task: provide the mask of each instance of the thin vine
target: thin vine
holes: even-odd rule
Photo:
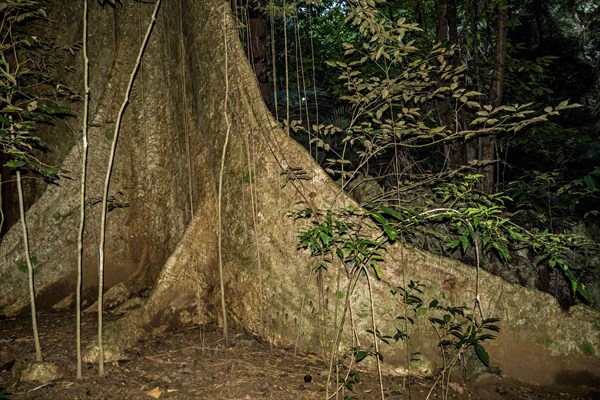
[[[105,178],[102,201],[101,230],[100,234],[99,255],[98,280],[98,347],[99,351],[98,355],[99,375],[104,376],[104,350],[102,337],[103,329],[103,311],[104,267],[104,254],[106,230],[106,216],[108,209],[108,192],[112,170],[116,153],[116,147],[120,131],[120,128],[124,112],[128,104],[135,77],[140,66],[143,55],[155,22],[157,14],[162,0],[157,0],[149,22],[147,30],[143,40],[140,46],[136,61],[132,70],[122,103],[118,112],[114,130]]]

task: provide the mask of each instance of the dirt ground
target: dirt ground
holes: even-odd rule
[[[77,381],[73,313],[41,313],[38,320],[45,361],[59,365],[64,371],[64,377],[48,383],[22,382],[19,378],[22,367],[34,359],[34,348],[29,317],[0,320],[0,386],[10,392],[9,399],[153,399],[281,399],[325,399],[328,371],[326,363],[317,356],[294,354],[293,349],[273,348],[254,337],[240,332],[234,333],[232,343],[225,347],[219,330],[214,327],[190,327],[149,337],[130,350],[128,359],[107,364],[105,377],[97,377],[97,365],[84,364],[84,378]],[[501,376],[489,375],[478,378],[475,382],[449,382],[447,399],[600,399],[600,389],[585,387],[568,390],[557,387],[538,387]],[[383,382],[385,399],[411,399],[418,400],[444,398],[439,385],[428,395],[434,383],[434,378],[412,378],[409,385],[402,377],[385,376]],[[377,375],[372,371],[361,371],[360,381],[349,390],[339,390],[337,399],[381,399]],[[96,316],[92,314],[84,316],[82,328],[83,341],[88,344],[96,334]],[[335,398],[335,388],[332,383],[329,394]]]

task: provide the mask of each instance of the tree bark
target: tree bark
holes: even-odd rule
[[[268,77],[268,46],[267,23],[263,10],[264,0],[249,0],[247,5],[248,11],[248,27],[249,57],[258,82],[261,94],[265,102],[268,102],[270,98],[270,93]]]
[[[494,107],[500,106],[503,94],[505,65],[507,45],[508,1],[500,1],[498,5],[497,33],[494,56],[494,65],[492,75],[492,80],[489,95],[490,104]],[[496,145],[496,136],[485,136],[480,138],[480,160],[486,163],[482,169],[483,178],[481,184],[481,190],[486,193],[493,193],[495,190],[497,162]]]
[[[300,224],[288,215],[291,209],[336,210],[357,205],[341,191],[304,149],[279,129],[262,100],[253,72],[245,56],[226,1],[179,0],[161,10],[123,127],[112,192],[122,191],[128,206],[109,213],[107,248],[107,273],[118,283],[140,277],[153,288],[143,305],[105,328],[105,354],[108,360],[121,359],[123,350],[153,330],[158,333],[174,325],[220,323],[220,295],[217,262],[217,214],[221,211],[225,297],[228,316],[241,328],[257,334],[275,344],[296,344],[302,350],[327,354],[333,347],[346,296],[351,299],[353,323],[346,317],[340,350],[354,346],[352,329],[366,348],[371,341],[370,296],[365,280],[360,277],[355,292],[347,293],[348,278],[342,266],[317,273],[307,251],[296,251]],[[478,295],[486,317],[501,316],[503,332],[487,347],[492,360],[509,376],[522,377],[522,370],[537,372],[527,379],[546,384],[562,371],[574,374],[600,370],[599,356],[584,356],[577,352],[577,343],[587,342],[600,349],[600,332],[595,325],[600,315],[581,305],[564,314],[549,295],[514,285],[450,259],[434,256],[398,243],[388,246],[382,280],[372,285],[379,332],[394,334],[400,310],[389,291],[412,280],[426,284],[425,301],[436,299],[453,306],[471,305]],[[78,219],[65,211],[78,207],[78,179],[49,189],[28,211],[32,249],[41,260],[36,270],[36,284],[48,306],[73,293]],[[138,16],[144,27],[152,5],[124,1],[125,6],[116,10],[115,24],[90,24],[94,28],[118,33],[107,80],[95,79],[94,93],[104,92],[95,105],[90,147],[89,190],[97,190],[102,181],[106,158],[105,129],[109,127],[133,61],[132,48],[139,44],[138,25],[130,23]],[[0,305],[2,314],[12,315],[27,307],[27,282],[13,264],[21,247],[17,230],[11,229],[0,246]],[[439,362],[438,340],[425,318],[418,318],[411,333],[410,350]],[[404,363],[404,341],[381,348],[390,372]],[[217,197],[221,151],[229,122],[232,127],[223,177],[223,203],[219,207]],[[550,337],[553,348],[536,347],[536,357],[515,363],[508,355],[518,353],[524,344],[546,343]],[[299,167],[309,179],[291,180],[282,188],[281,176]],[[63,166],[74,172],[80,164],[76,147],[67,156]],[[83,266],[95,274],[94,255],[88,253]],[[376,234],[369,222],[356,226],[365,235]],[[107,11],[96,8],[89,13],[101,21]],[[104,70],[92,58],[92,74],[99,76]],[[117,275],[131,259],[136,264],[127,274]],[[96,352],[92,344],[85,359],[93,362]],[[95,239],[92,227],[86,234],[88,246]],[[224,80],[229,81],[229,98],[225,101]],[[64,217],[57,222],[51,217],[58,209]],[[188,207],[194,203],[193,218]]]
[[[451,65],[456,66],[459,59],[457,16],[457,8],[456,0],[439,0],[437,14],[437,40],[442,43],[448,48],[455,47],[455,52],[451,57],[449,61]],[[448,169],[453,170],[459,169],[467,163],[467,158],[466,148],[469,143],[453,142],[444,144],[445,155],[448,162]],[[446,99],[439,102],[438,108],[439,120],[440,125],[446,126],[446,129],[454,130],[456,116],[450,99]]]

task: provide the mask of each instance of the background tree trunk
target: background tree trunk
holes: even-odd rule
[[[153,329],[160,331],[174,325],[196,323],[219,323],[219,285],[217,263],[217,192],[221,154],[226,128],[231,123],[231,134],[223,177],[223,258],[228,316],[240,327],[275,343],[295,343],[303,350],[328,354],[344,307],[338,292],[346,293],[347,277],[341,268],[317,274],[308,253],[296,251],[300,225],[287,214],[294,208],[337,209],[356,204],[342,192],[303,148],[277,127],[262,99],[252,69],[246,59],[226,1],[177,0],[161,10],[123,126],[111,194],[123,206],[108,214],[107,257],[107,286],[125,281],[134,293],[141,287],[153,288],[142,306],[106,327],[106,358],[119,359],[123,350]],[[538,383],[552,383],[559,373],[574,374],[600,370],[599,356],[584,356],[575,349],[584,341],[600,349],[600,333],[596,325],[599,314],[582,305],[563,313],[550,295],[513,285],[480,270],[477,294],[474,269],[452,260],[395,244],[388,246],[382,280],[373,285],[378,327],[383,334],[394,333],[400,309],[396,308],[389,289],[407,285],[410,279],[426,284],[426,299],[438,299],[455,306],[472,304],[478,294],[486,317],[501,316],[503,332],[488,347],[492,359],[505,374],[529,379]],[[106,165],[107,132],[120,102],[133,58],[153,5],[127,1],[115,11],[100,8],[95,2],[90,14],[94,21],[92,65],[94,108],[91,130],[89,187],[91,198],[98,195]],[[41,297],[49,307],[72,295],[75,280],[77,219],[78,179],[51,186],[29,210],[32,249],[41,260],[36,269],[36,283]],[[3,314],[12,315],[27,307],[26,279],[14,266],[21,248],[18,232],[12,228],[0,246],[1,271],[0,306]],[[370,344],[369,293],[362,277],[351,297],[356,332],[363,344]],[[410,350],[437,361],[437,340],[425,318],[418,320],[411,337]],[[390,369],[403,364],[402,342],[381,348]],[[87,288],[93,288],[96,270],[95,253],[86,252]],[[281,176],[292,168],[301,168],[310,179],[290,181],[281,188]],[[65,158],[63,169],[77,172],[80,158],[75,146]],[[79,4],[57,1],[57,10],[74,7],[61,15],[80,15]],[[511,362],[524,346],[535,349],[536,357]],[[343,351],[353,344],[350,325],[347,317],[342,342]],[[85,244],[94,243],[97,225],[90,223]],[[99,45],[114,38],[116,42],[103,53]],[[230,91],[227,103],[223,86],[227,76]],[[87,353],[88,362],[95,358],[93,345]],[[367,224],[359,228],[366,234],[372,230]],[[535,343],[547,343],[550,337],[551,349]],[[52,217],[57,210],[62,217],[58,221]]]
[[[495,107],[500,106],[502,98],[504,83],[504,74],[507,46],[508,3],[504,1],[499,1],[498,6],[497,32],[494,56],[494,66],[492,74],[492,81],[489,94],[489,100],[491,105]],[[486,193],[492,193],[495,191],[497,158],[496,147],[496,136],[484,136],[479,139],[480,143],[480,159],[486,163],[482,170],[483,176],[481,184],[481,190]]]
[[[248,41],[249,57],[258,82],[261,94],[265,102],[269,101],[271,92],[269,88],[268,71],[268,37],[267,22],[263,10],[264,4],[264,0],[249,0],[247,5],[248,11]]]
[[[437,12],[437,39],[449,49],[458,45],[457,16],[456,0],[439,0]],[[456,142],[444,144],[445,155],[448,162],[448,169],[453,170],[459,169],[467,163],[467,149],[468,143]],[[455,122],[457,118],[450,99],[446,99],[439,102],[439,121],[440,125],[445,126],[450,130],[455,130]],[[451,65],[456,66],[459,59],[459,51],[457,47],[456,51],[449,61]]]

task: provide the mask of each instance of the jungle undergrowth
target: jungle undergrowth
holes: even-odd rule
[[[384,334],[378,329],[376,314],[377,304],[373,297],[370,278],[372,274],[378,281],[383,277],[378,263],[385,261],[384,253],[387,244],[392,243],[397,237],[391,230],[384,230],[382,235],[372,239],[367,236],[367,232],[374,232],[366,227],[362,233],[360,226],[350,220],[360,215],[365,218],[364,211],[349,209],[335,215],[330,211],[324,212],[324,217],[319,220],[313,219],[313,212],[310,208],[291,213],[294,218],[311,220],[310,225],[300,233],[298,248],[307,249],[315,260],[314,269],[327,271],[333,268],[343,271],[347,281],[346,292],[336,294],[338,299],[343,297],[345,300],[330,354],[327,393],[328,398],[347,389],[352,390],[353,385],[360,381],[360,375],[356,375],[352,365],[374,356],[380,381],[380,397],[384,399],[381,364],[384,360],[380,348],[380,343],[389,344],[391,340],[404,341],[407,349],[408,376],[410,376],[410,362],[419,353],[410,351],[411,327],[415,325],[417,318],[429,314],[428,321],[438,337],[438,345],[443,362],[443,366],[430,391],[430,395],[439,383],[445,398],[447,397],[451,370],[464,356],[467,348],[473,348],[479,359],[486,367],[490,366],[489,356],[482,343],[495,337],[489,332],[499,332],[498,318],[485,318],[481,309],[477,284],[473,311],[465,306],[445,306],[434,298],[425,307],[423,285],[410,279],[406,287],[400,286],[390,292],[401,306],[402,312],[396,319],[401,323],[394,333]],[[350,349],[351,359],[345,378],[340,378],[338,367],[339,348],[346,318],[351,308],[351,298],[363,278],[369,297],[371,327],[365,331],[372,339],[372,345],[366,348],[360,346],[356,339],[361,332],[356,332],[354,322],[352,326],[353,344]],[[334,375],[339,383],[333,395],[329,397],[329,384]]]
[[[408,241],[416,244],[433,243],[434,251],[459,258],[489,270],[491,265],[509,263],[511,250],[527,247],[535,256],[535,264],[545,263],[551,268],[558,268],[570,285],[573,297],[586,302],[588,297],[583,277],[588,267],[574,265],[573,257],[578,254],[600,254],[600,245],[577,234],[523,224],[514,208],[513,194],[526,193],[523,188],[508,184],[506,192],[482,193],[482,171],[499,160],[472,160],[458,167],[449,168],[448,154],[438,157],[451,146],[467,147],[478,138],[493,136],[500,138],[527,138],[536,128],[551,124],[551,119],[580,105],[565,100],[554,106],[543,106],[536,103],[490,105],[483,94],[468,85],[467,66],[455,62],[461,50],[436,43],[425,45],[418,39],[423,29],[403,18],[393,22],[375,6],[353,0],[346,16],[346,28],[353,30],[352,41],[343,45],[343,60],[327,62],[338,74],[337,92],[340,96],[337,102],[345,111],[345,118],[322,117],[320,123],[310,126],[302,120],[292,120],[288,111],[282,125],[285,129],[303,140],[306,147],[320,151],[319,163],[340,185],[340,190],[354,190],[353,183],[360,176],[373,188],[359,199],[383,230],[401,232]],[[576,207],[579,202],[589,202],[598,197],[595,181],[596,173],[592,172],[584,177],[567,182],[555,189],[557,194],[569,198],[570,207]],[[447,104],[452,124],[444,125],[437,117],[441,111],[440,104]],[[300,98],[311,99],[303,84],[297,88]],[[286,84],[286,108],[290,106],[290,88]],[[284,175],[304,179],[297,171],[289,171]],[[267,9],[272,14],[277,7],[270,5]],[[286,10],[280,17],[285,20],[290,11]]]
[[[344,61],[332,61],[327,63],[339,71],[341,100],[349,109],[347,124],[340,126],[330,121],[308,126],[300,121],[284,120],[286,130],[309,138],[308,147],[315,146],[327,155],[320,163],[344,190],[358,174],[368,176],[370,165],[392,158],[386,174],[374,178],[383,190],[363,202],[364,209],[333,212],[311,208],[292,212],[295,218],[315,219],[300,234],[299,247],[308,249],[316,261],[314,268],[325,271],[332,267],[341,268],[348,280],[344,306],[330,360],[330,378],[351,296],[365,273],[371,307],[373,345],[369,350],[353,346],[354,363],[374,355],[378,366],[382,358],[378,345],[390,339],[406,340],[410,338],[408,326],[414,322],[414,316],[403,315],[404,331],[391,336],[380,333],[375,320],[375,308],[370,289],[370,273],[377,279],[383,277],[378,263],[384,261],[385,246],[398,240],[417,243],[428,237],[441,242],[442,253],[473,253],[477,272],[473,306],[443,306],[435,299],[426,308],[414,297],[404,297],[415,303],[403,304],[405,314],[415,307],[419,312],[441,313],[429,317],[428,321],[438,336],[443,368],[430,392],[440,383],[444,399],[448,394],[449,373],[469,348],[473,348],[482,364],[489,367],[489,357],[482,344],[498,331],[497,319],[484,315],[479,296],[479,270],[484,256],[508,261],[512,247],[526,246],[552,268],[558,267],[570,282],[573,295],[588,299],[586,288],[572,268],[570,255],[574,252],[598,252],[598,245],[581,236],[525,227],[515,221],[505,205],[513,200],[503,192],[484,193],[480,189],[483,169],[496,160],[473,160],[455,169],[448,168],[448,160],[428,156],[451,144],[461,144],[481,137],[523,135],[530,127],[543,124],[559,113],[579,106],[566,101],[539,109],[533,103],[492,106],[486,103],[483,94],[469,87],[465,76],[466,66],[452,62],[458,50],[437,43],[426,49],[416,47],[416,38],[421,31],[420,27],[405,20],[391,21],[373,6],[360,1],[352,1],[345,22],[354,27],[360,39],[344,44]],[[435,117],[441,104],[448,104],[454,126],[443,126]],[[361,233],[358,228],[360,219],[376,226],[370,235]],[[419,292],[419,284],[409,280],[408,289],[414,294]],[[297,170],[283,175],[298,178]],[[592,189],[592,180],[582,182]]]
[[[37,51],[43,53],[45,44],[27,30],[21,28],[24,22],[47,18],[45,9],[35,1],[19,4],[5,4],[3,8],[3,21],[0,27],[1,42],[0,47],[0,151],[5,161],[4,166],[15,173],[19,216],[23,238],[24,261],[27,267],[32,326],[35,350],[35,361],[43,362],[43,357],[37,322],[37,313],[34,277],[34,255],[30,254],[28,230],[25,212],[25,198],[23,192],[23,178],[26,173],[36,174],[47,181],[54,181],[58,175],[58,168],[44,163],[41,158],[41,154],[47,147],[38,130],[41,124],[51,124],[56,119],[66,115],[69,111],[56,102],[51,102],[38,95],[44,88],[52,93],[59,91],[47,83],[49,79],[44,65],[37,64],[31,53]],[[4,221],[4,214],[1,214],[0,231]]]

